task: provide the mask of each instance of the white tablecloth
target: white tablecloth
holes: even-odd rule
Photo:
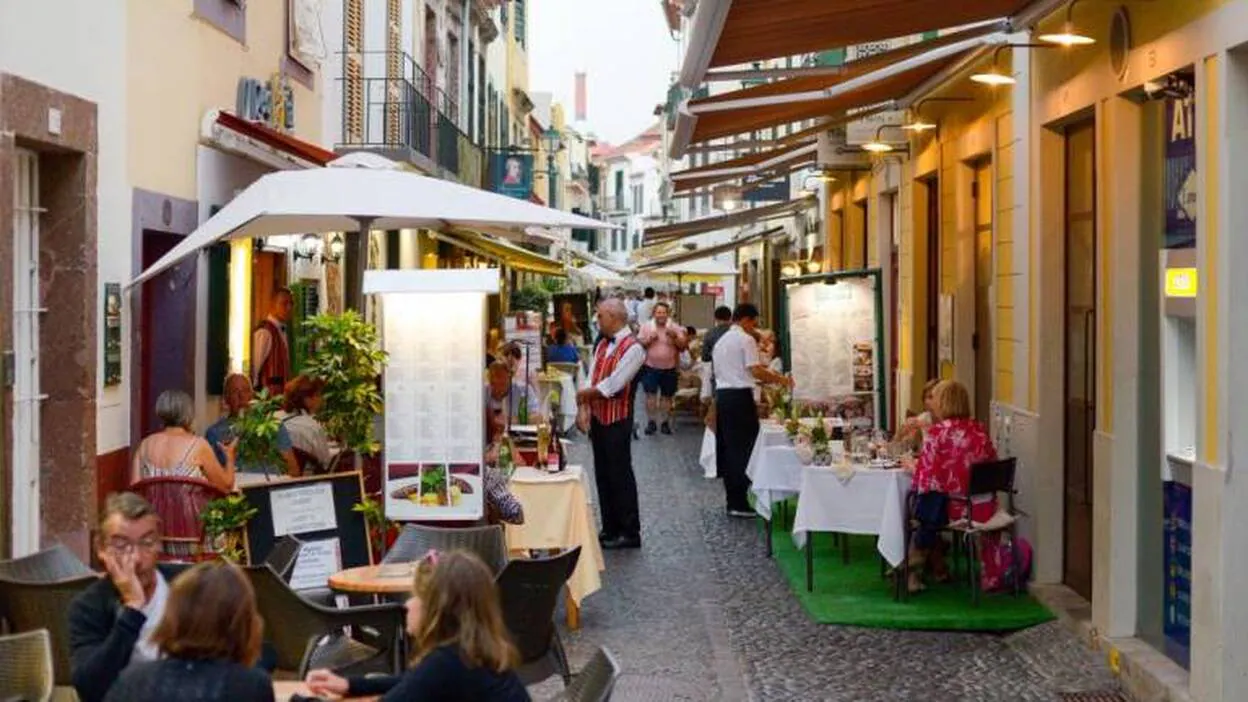
[[[807,466],[800,469],[799,497],[793,530],[794,543],[800,548],[804,546],[808,532],[830,532],[878,535],[877,549],[890,565],[897,566],[905,556],[905,536],[904,527],[906,498],[910,485],[910,474],[902,469],[858,469],[848,481],[842,481],[832,469]]]
[[[581,553],[576,567],[568,581],[569,593],[577,605],[601,587],[601,572],[606,569],[598,540],[583,469],[578,465],[569,465],[563,473],[551,474],[528,467],[517,468],[510,481],[510,489],[525,509],[524,525],[506,525],[507,542],[510,549],[543,549],[581,547]]]
[[[772,504],[796,495],[800,492],[802,466],[798,459],[795,451],[782,426],[764,422],[758,436],[747,467],[747,475],[752,482],[751,491],[755,496],[755,510],[770,522]]]
[[[548,380],[543,377],[539,379],[539,390],[542,396],[541,406],[546,407],[545,399],[552,390],[558,391],[559,395],[558,416],[553,423],[561,433],[565,433],[571,429],[575,423],[577,412],[576,396],[578,379],[566,373],[560,373],[558,381]]]

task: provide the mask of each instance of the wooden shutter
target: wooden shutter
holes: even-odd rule
[[[402,143],[402,134],[401,121],[403,113],[403,53],[401,41],[402,15],[402,0],[387,0],[386,51],[387,78],[386,85],[386,145],[396,145]]]
[[[344,92],[343,141],[348,144],[363,144],[364,107],[363,102],[364,93],[363,74],[363,0],[344,0]]]

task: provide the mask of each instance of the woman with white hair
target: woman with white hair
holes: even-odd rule
[[[161,393],[156,402],[155,412],[162,425],[162,429],[144,438],[135,452],[132,464],[131,483],[150,478],[176,476],[202,479],[226,491],[233,490],[237,439],[220,445],[226,459],[224,466],[220,463],[208,442],[194,433],[191,428],[194,416],[192,400],[185,392],[170,390]]]

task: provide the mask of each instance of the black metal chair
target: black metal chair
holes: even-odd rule
[[[65,547],[59,544],[50,548],[19,558],[0,562],[0,578],[22,582],[49,582],[92,574],[91,568]]]
[[[99,580],[99,576],[90,572],[85,575],[43,582],[24,582],[0,577],[0,614],[6,621],[11,632],[23,632],[46,629],[51,639],[55,685],[72,685],[72,675],[70,657],[68,612],[75,597]]]
[[[567,685],[571,682],[571,672],[563,645],[554,621],[555,613],[563,587],[573,572],[579,559],[580,547],[578,546],[551,557],[512,560],[496,579],[499,590],[505,623],[520,654],[521,662],[517,672],[525,686],[538,683],[558,673]]]
[[[508,563],[507,551],[503,527],[499,525],[453,528],[435,527],[416,524],[409,524],[404,526],[394,543],[383,559],[381,564],[408,563],[419,560],[431,550],[448,551],[459,549],[470,551],[478,555],[497,576]]]
[[[0,699],[26,700],[44,702],[51,699],[54,687],[54,679],[50,633],[45,629],[32,631],[0,637]]]
[[[389,603],[336,609],[310,601],[295,591],[267,564],[244,568],[256,593],[258,609],[266,624],[266,638],[275,647],[278,668],[296,671],[301,679],[311,668],[329,668],[342,675],[358,675],[375,672],[398,674],[403,670],[404,647],[404,607],[398,603]],[[343,631],[351,626],[351,635],[347,636]]]
[[[566,702],[609,702],[621,672],[621,668],[612,653],[604,647],[600,647],[588,664],[575,675],[570,685],[554,699]]]
[[[962,543],[968,562],[967,569],[968,583],[971,587],[973,604],[978,607],[980,600],[980,549],[981,539],[984,535],[1004,532],[1009,536],[1012,563],[1017,564],[1019,560],[1015,528],[1018,518],[1023,514],[1016,509],[1014,502],[1017,459],[1012,457],[990,461],[978,462],[971,465],[967,495],[950,498],[962,503],[966,517],[946,527]],[[971,520],[972,504],[975,498],[999,496],[1004,495],[1004,510],[999,509],[991,522],[981,524]],[[1015,576],[1013,586],[1013,593],[1016,597],[1021,590],[1021,576]],[[955,564],[957,551],[955,547]]]

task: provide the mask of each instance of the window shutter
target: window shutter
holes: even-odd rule
[[[222,395],[224,380],[229,368],[229,277],[230,245],[222,243],[208,248],[207,350],[206,357],[206,390],[209,395]],[[212,215],[221,208],[215,206],[211,208]]]
[[[403,114],[403,54],[401,42],[402,12],[402,0],[387,0],[386,61],[387,68],[386,103],[386,143],[392,145],[402,143],[401,119]]]
[[[344,75],[345,79],[344,92],[344,142],[348,144],[363,144],[363,97],[364,89],[362,73],[363,53],[363,33],[362,28],[363,0],[344,0]]]

